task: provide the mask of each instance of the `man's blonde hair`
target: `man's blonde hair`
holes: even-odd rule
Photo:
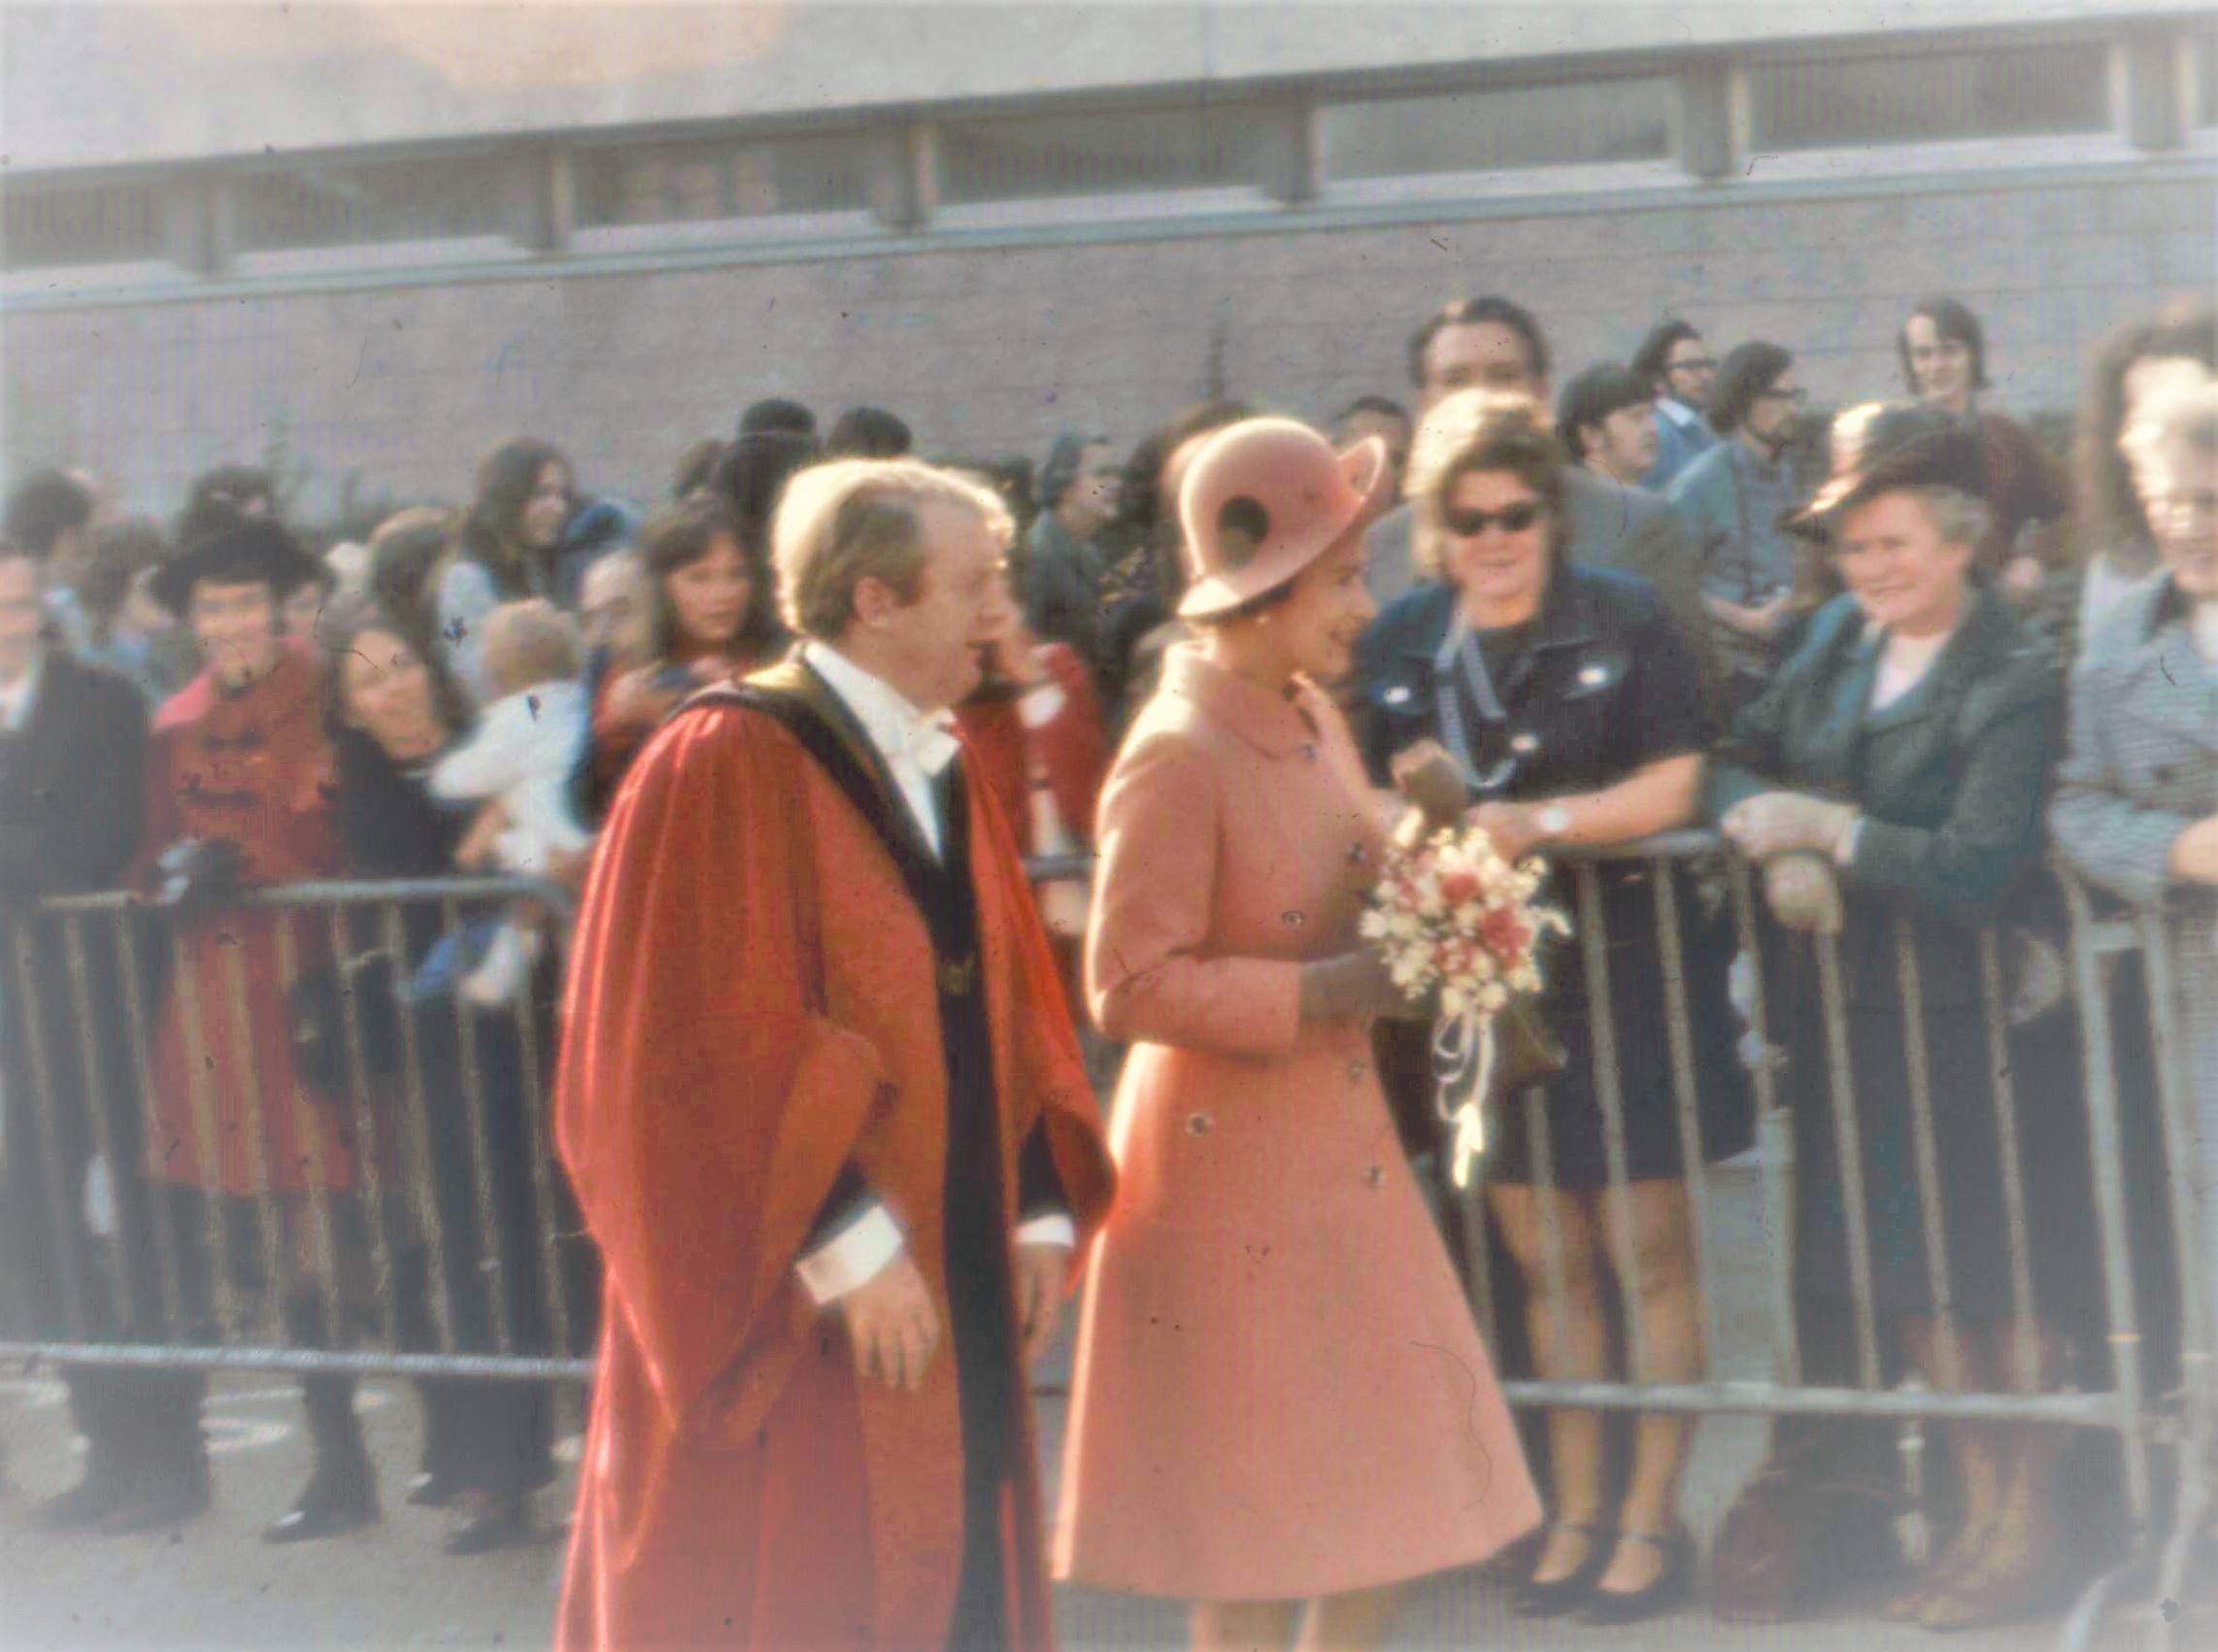
[[[920,592],[925,552],[921,511],[928,504],[950,505],[975,512],[1004,550],[1012,542],[1015,528],[1007,508],[991,489],[963,474],[909,458],[837,460],[815,465],[794,475],[784,490],[773,524],[773,555],[782,612],[792,630],[827,643],[839,640],[855,621],[855,591],[864,578],[877,578],[911,602]]]

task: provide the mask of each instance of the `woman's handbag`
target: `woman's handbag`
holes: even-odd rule
[[[1566,1070],[1569,1053],[1543,1019],[1538,994],[1521,994],[1513,995],[1496,1018],[1494,1100],[1509,1100],[1530,1086]]]
[[[1874,1574],[1887,1575],[1899,1570],[1902,1559],[1894,1535],[1895,1498],[1886,1485],[1830,1479],[1820,1472],[1813,1450],[1790,1449],[1769,1458],[1743,1488],[1718,1529],[1710,1559],[1710,1608],[1719,1621],[1779,1623],[1808,1614],[1835,1594]]]
[[[400,1069],[402,1055],[398,973],[391,954],[380,949],[327,963],[298,978],[287,996],[294,1068],[304,1085],[329,1096],[345,1095],[357,1078],[367,1081],[390,1076]],[[358,1038],[359,1060],[351,1046]]]

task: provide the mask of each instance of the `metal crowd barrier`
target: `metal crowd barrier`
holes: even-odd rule
[[[466,1011],[452,995],[398,1017],[393,1071],[371,1060],[361,994],[343,993],[344,1094],[305,1103],[344,1113],[358,1148],[359,1185],[276,1197],[263,1153],[252,1199],[115,1198],[117,1220],[88,1228],[74,1176],[42,1173],[64,1160],[71,1075],[92,1132],[77,1149],[108,1160],[118,1187],[134,1180],[124,1136],[145,1131],[157,1016],[169,1005],[191,1030],[213,1012],[244,1029],[247,982],[235,948],[215,981],[145,903],[110,893],[51,901],[7,929],[5,993],[17,1001],[31,1084],[35,1141],[7,1140],[6,1155],[37,1154],[42,1174],[9,1173],[10,1205],[36,1188],[58,1274],[42,1320],[5,1324],[0,1356],[112,1365],[516,1379],[589,1377],[590,1295],[576,1280],[588,1254],[550,1141],[551,1010],[543,1001]],[[2114,912],[2066,872],[2069,989],[2078,1020],[2108,1382],[2095,1389],[2042,1388],[2029,1336],[2018,1337],[2007,1390],[1890,1382],[1874,1294],[1838,940],[1795,940],[1812,949],[1831,1077],[1824,1096],[1787,1096],[1776,1062],[1750,1062],[1766,1231],[1794,1234],[1791,1106],[1826,1105],[1834,1134],[1851,1260],[1854,1381],[1804,1381],[1796,1320],[1796,1262],[1788,1243],[1771,1244],[1764,1284],[1773,1375],[1655,1382],[1638,1314],[1625,1313],[1625,1376],[1572,1381],[1514,1376],[1503,1387],[1520,1407],[2064,1425],[2116,1436],[2134,1535],[2156,1532],[2152,1455],[2174,1447],[2177,1516],[2168,1547],[2141,1550],[2088,1590],[2067,1627],[2067,1644],[2083,1644],[2106,1607],[2148,1587],[2177,1600],[2194,1534],[2218,1509],[2210,1460],[2218,1435],[2209,1291],[2187,1166],[2195,1163],[2192,1096],[2163,914]],[[1731,946],[1753,955],[1768,944],[1750,869],[1708,832],[1677,832],[1610,856],[1566,857],[1576,950],[1585,969],[1592,1062],[1613,1188],[1628,1184],[1625,1064],[1665,1062],[1692,1217],[1696,1275],[1708,1349],[1718,1349],[1720,1291],[1697,1083],[1696,1016],[1687,979],[1681,866],[1700,865],[1705,894],[1731,910]],[[2130,959],[2146,974],[2170,1224],[2178,1260],[2181,1382],[2177,1393],[2144,1395],[2109,978]],[[378,951],[406,960],[511,903],[530,901],[560,919],[564,896],[548,886],[496,879],[292,886],[249,896],[245,909],[277,914],[279,983],[289,1002],[309,948],[341,961]],[[2013,1322],[2030,1328],[2037,1306],[2018,1095],[1998,935],[1979,935],[1976,992],[1993,1060]],[[1914,1168],[1932,1299],[1944,1323],[1955,1320],[1935,1117],[1917,951],[1901,920],[1894,941],[1903,1004]],[[1618,1049],[1610,979],[1632,962],[1603,930],[1603,877],[1625,878],[1629,860],[1645,872],[1669,1036],[1663,1051]],[[350,1266],[370,1273],[360,1303],[324,1290],[321,1347],[295,1346],[278,1316],[287,1284],[339,1281]],[[1482,1164],[1459,1226],[1475,1313],[1497,1346]],[[495,1139],[484,1052],[497,1040],[515,1063],[509,1139]],[[1640,1263],[1623,1198],[1605,1239],[1629,1303],[1640,1298]],[[1553,1188],[1545,1096],[1537,1088],[1505,1104],[1525,1109],[1543,1191]],[[516,1165],[498,1211],[502,1151],[527,1158],[528,1245],[515,1242]],[[1552,1200],[1542,1199],[1549,1302],[1563,1300],[1563,1241]],[[1778,1046],[1759,969],[1744,1013],[1759,1047]],[[1085,857],[1032,862],[1034,881],[1087,877]],[[243,1102],[260,1134],[270,1078],[253,1067]],[[452,1270],[473,1266],[488,1290],[473,1315]],[[414,1332],[403,1322],[410,1289],[423,1298]]]
[[[553,885],[495,877],[314,884],[254,891],[188,929],[124,893],[55,898],[5,922],[1,983],[31,1096],[9,1097],[5,1190],[17,1303],[0,1302],[0,1357],[114,1365],[480,1378],[589,1377],[592,1257],[552,1148],[553,1003],[543,990],[492,1007],[468,1006],[451,985],[403,1005],[399,989],[421,981],[431,949],[444,945],[461,969],[471,930],[525,906],[540,914],[558,975],[570,899]],[[146,1162],[157,1128],[156,1048],[183,1058],[192,1129],[183,1166]],[[339,1083],[314,1095],[300,1074],[270,1071],[263,1026],[274,1006],[296,1052],[312,1033],[340,1066]],[[218,1126],[228,1106],[252,1165],[252,1191],[224,1193]],[[216,1042],[247,1053],[237,1096],[212,1096]],[[290,1189],[275,1172],[277,1143],[299,1133],[312,1143]],[[307,1168],[331,1138],[341,1143],[351,1177]],[[301,1336],[292,1302],[311,1305],[317,1333]],[[215,930],[218,961],[189,940]],[[274,965],[276,995],[250,976]]]

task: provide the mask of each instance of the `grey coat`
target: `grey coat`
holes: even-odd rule
[[[2168,920],[2189,1078],[2202,1134],[2201,1189],[2218,1188],[2218,889],[2173,883],[2168,866],[2172,844],[2184,828],[2218,812],[2218,665],[2201,654],[2191,634],[2188,605],[2170,579],[2158,580],[2108,609],[2089,632],[2070,688],[2068,752],[2049,817],[2054,835],[2069,862],[2092,882],[2137,905],[2163,904]],[[2205,1256],[2218,1262],[2218,1200],[2207,1204]]]

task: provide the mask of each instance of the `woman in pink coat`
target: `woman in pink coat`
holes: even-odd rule
[[[1180,610],[1201,639],[1174,650],[1110,777],[1098,816],[1099,878],[1087,961],[1090,1000],[1105,1033],[1131,1044],[1111,1130],[1125,1191],[1095,1252],[1084,1305],[1056,1557],[1058,1576],[1086,1586],[1191,1601],[1195,1647],[1285,1647],[1314,1600],[1301,1646],[1367,1647],[1383,1638],[1407,1579],[1482,1561],[1536,1525],[1540,1509],[1486,1350],[1398,1142],[1371,1062],[1370,1020],[1405,1007],[1356,927],[1375,878],[1394,802],[1371,791],[1346,725],[1315,682],[1342,676],[1368,619],[1361,526],[1387,476],[1376,438],[1336,458],[1321,435],[1288,420],[1251,420],[1221,431],[1196,457],[1180,494],[1187,553],[1196,576]]]

